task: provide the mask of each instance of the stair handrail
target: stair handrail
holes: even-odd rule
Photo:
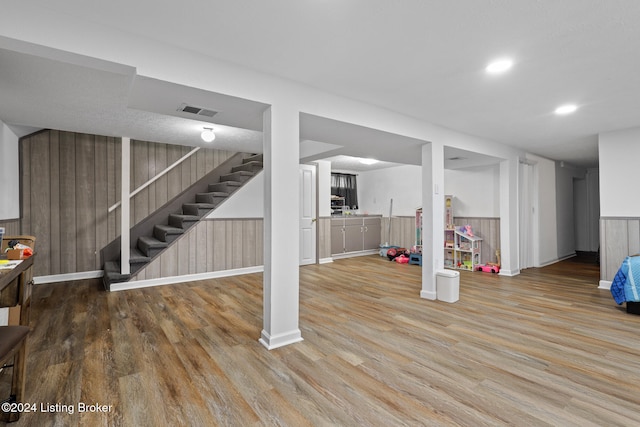
[[[199,151],[201,147],[196,147],[185,155],[169,166],[132,192],[130,193],[129,198],[132,198],[139,193],[149,186],[154,182],[160,178],[165,175],[184,161],[189,158],[198,151]],[[108,209],[108,212],[111,213],[121,205],[121,201],[118,201]]]

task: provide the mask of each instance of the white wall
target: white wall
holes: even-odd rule
[[[0,120],[0,181],[1,185],[0,194],[0,220],[19,218],[19,160],[18,137]]]
[[[454,214],[455,217],[500,217],[500,168],[498,163],[497,165],[451,170],[445,170],[445,194],[454,196],[453,204]]]
[[[256,218],[264,218],[264,173],[262,170],[252,179],[235,192],[232,197],[226,200],[211,213],[207,218],[214,219]]]
[[[359,210],[360,213],[377,214],[385,216],[389,216],[390,200],[393,199],[393,216],[415,216],[415,209],[422,206],[422,177],[421,166],[406,165],[359,173],[357,178]]]
[[[624,130],[599,134],[599,159],[600,201],[600,213],[602,217],[640,217],[640,197],[636,196],[635,190],[637,186],[640,155],[640,127]]]
[[[317,165],[318,193],[317,191],[318,203],[318,217],[327,217],[331,216],[331,161],[320,160],[315,162]]]

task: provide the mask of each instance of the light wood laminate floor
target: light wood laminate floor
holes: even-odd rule
[[[269,352],[257,342],[262,328],[262,274],[257,274],[107,294],[94,282],[42,285],[35,288],[26,390],[29,401],[38,405],[36,413],[25,413],[15,426],[154,426],[273,425],[296,426],[486,425],[539,426],[628,426],[640,424],[640,316],[631,315],[615,304],[608,291],[597,289],[598,266],[566,261],[541,269],[529,269],[513,279],[485,273],[461,273],[460,300],[454,304],[420,299],[420,266],[400,265],[374,255],[340,260],[328,265],[301,267],[300,300],[300,328],[305,341]],[[80,403],[110,405],[107,412],[78,412]],[[69,405],[50,408],[51,412],[41,412],[41,405]]]

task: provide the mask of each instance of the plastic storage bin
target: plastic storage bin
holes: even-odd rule
[[[436,273],[436,295],[438,300],[453,303],[459,300],[459,278],[460,274],[458,271],[448,270],[441,270]]]

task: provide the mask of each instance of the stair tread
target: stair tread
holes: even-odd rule
[[[141,236],[140,238],[139,236],[139,241],[143,242],[143,243],[151,248],[163,248],[168,246],[168,244],[157,239],[153,237],[147,236]]]
[[[223,176],[235,175],[239,175],[250,176],[254,175],[254,173],[249,171],[239,170],[241,171],[232,172]]]
[[[169,217],[180,218],[189,221],[189,220],[193,221],[197,221],[201,218],[199,216],[180,214],[170,214]]]
[[[220,181],[220,182],[213,184],[210,185],[222,184],[230,186],[242,186],[242,183],[240,183],[237,181]]]
[[[213,191],[215,192],[209,192],[197,193],[198,196],[199,194],[206,195],[204,194],[209,195],[215,197],[228,197],[229,195],[229,193],[225,192],[219,192]]]
[[[151,259],[142,253],[136,248],[131,248],[130,251],[130,263],[140,263],[149,262],[150,260]]]
[[[183,205],[183,209],[196,208],[194,209],[205,210],[212,210],[218,205],[209,203],[201,202],[195,202],[197,203],[193,203],[185,204]]]
[[[156,228],[168,234],[183,234],[184,230],[183,229],[171,226],[169,225],[160,224],[153,226]]]

